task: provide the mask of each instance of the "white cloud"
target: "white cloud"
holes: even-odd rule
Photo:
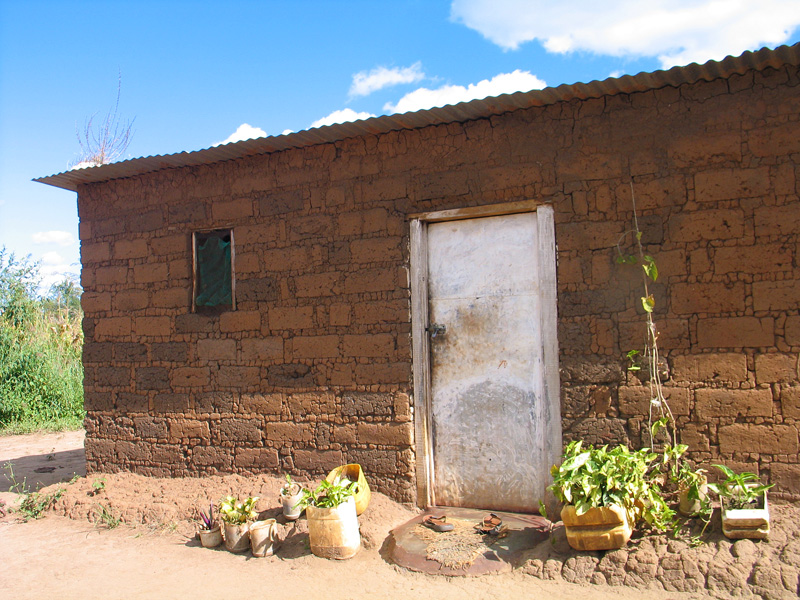
[[[47,254],[42,259],[42,265],[40,269],[41,283],[40,281],[39,292],[43,294],[47,293],[52,285],[61,282],[65,279],[69,279],[79,283],[80,279],[80,265],[77,263],[65,263],[62,258],[58,263],[47,264]],[[55,255],[49,258],[55,259]],[[56,253],[47,253],[51,255]]]
[[[383,108],[389,113],[401,113],[436,107],[509,93],[539,89],[546,87],[545,82],[527,71],[516,70],[510,73],[502,73],[488,80],[483,80],[475,84],[470,84],[466,87],[455,85],[447,85],[436,89],[420,88],[403,96],[396,104],[387,103]]]
[[[56,252],[47,252],[42,255],[42,263],[45,265],[57,265],[62,264],[64,260],[62,256]]]
[[[414,83],[422,80],[425,76],[421,69],[421,63],[417,62],[409,67],[395,67],[390,69],[382,66],[375,68],[368,72],[364,71],[355,74],[349,92],[349,97],[365,96],[384,88],[396,85],[403,84]]]
[[[288,135],[294,133],[294,130],[290,129],[286,129],[282,131],[281,135]]]
[[[312,128],[341,123],[348,122],[375,117],[376,115],[366,112],[357,112],[349,108],[337,110],[324,117],[313,122],[309,127]]]
[[[628,57],[657,56],[664,68],[725,57],[765,46],[774,46],[786,42],[800,23],[800,2],[793,0],[619,0],[601,3],[591,0],[573,0],[562,2],[543,0],[452,0],[451,19],[477,31],[489,40],[507,50],[515,49],[526,42],[537,40],[550,52],[588,51],[596,54]]]
[[[212,144],[212,146],[217,146],[240,141],[267,136],[266,132],[258,127],[254,127],[246,123],[244,123],[238,127],[236,131],[223,141]]]
[[[64,231],[51,230],[51,231],[36,232],[32,236],[32,241],[36,244],[54,243],[63,246],[69,246],[75,242],[75,238],[70,232]]]

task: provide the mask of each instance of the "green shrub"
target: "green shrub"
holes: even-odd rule
[[[83,340],[81,325],[82,315],[79,302],[80,288],[72,282],[66,281],[56,285],[47,297],[37,295],[39,280],[38,265],[26,259],[19,261],[0,247],[0,432],[16,433],[40,429],[80,428],[84,416],[81,355]]]

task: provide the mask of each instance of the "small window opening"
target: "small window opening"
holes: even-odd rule
[[[197,312],[217,312],[227,310],[235,310],[235,294],[233,229],[228,229],[215,230],[193,233],[193,302],[192,311]]]

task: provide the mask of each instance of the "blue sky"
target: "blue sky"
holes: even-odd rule
[[[746,50],[800,42],[800,2],[796,0],[625,0],[621,1],[461,0],[315,0],[280,0],[209,2],[181,0],[85,1],[0,0],[0,241],[9,251],[41,261],[46,284],[80,270],[76,194],[32,182],[32,178],[65,171],[80,159],[76,133],[92,115],[104,116],[115,104],[119,73],[122,79],[119,115],[123,121],[134,120],[132,141],[122,159],[200,149],[248,135],[278,135],[336,121],[419,109],[508,92],[600,79],[736,55]]]

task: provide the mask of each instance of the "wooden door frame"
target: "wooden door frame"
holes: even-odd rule
[[[560,393],[560,381],[558,369],[556,269],[555,231],[552,205],[533,201],[525,201],[505,204],[440,211],[410,215],[410,255],[412,354],[416,467],[417,506],[427,507],[436,505],[433,482],[434,464],[432,429],[431,374],[429,337],[426,331],[428,324],[428,248],[427,227],[429,223],[533,212],[537,212],[538,263],[541,298],[541,328],[542,332],[546,413],[552,416],[545,429],[548,440],[544,447],[549,465],[557,462],[562,448]]]

